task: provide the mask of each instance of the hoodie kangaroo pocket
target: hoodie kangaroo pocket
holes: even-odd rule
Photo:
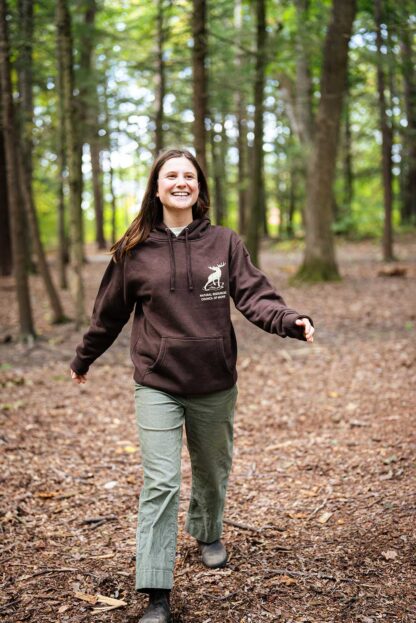
[[[233,376],[233,372],[226,359],[222,336],[200,338],[180,338],[162,337],[157,359],[145,372],[146,381],[152,382],[156,381],[156,377],[163,381],[164,386],[171,387],[173,392],[196,393],[203,393],[207,391],[216,391],[216,387],[223,387],[225,376],[228,380]]]

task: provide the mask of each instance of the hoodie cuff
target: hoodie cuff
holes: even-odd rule
[[[304,341],[307,341],[304,335],[304,328],[295,324],[295,320],[303,318],[307,318],[313,327],[315,326],[311,317],[305,314],[293,313],[288,313],[284,318],[283,322],[283,326],[287,336]]]
[[[81,375],[85,375],[88,371],[90,366],[86,364],[77,356],[71,361],[70,365],[70,369],[74,371],[76,374]]]

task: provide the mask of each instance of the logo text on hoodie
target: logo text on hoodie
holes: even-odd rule
[[[206,282],[202,289],[204,293],[200,294],[201,301],[208,301],[210,300],[226,298],[226,292],[224,288],[224,284],[221,280],[222,271],[220,270],[227,264],[224,262],[208,267],[212,272],[209,274]]]

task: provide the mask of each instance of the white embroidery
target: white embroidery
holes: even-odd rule
[[[208,266],[213,272],[209,275],[206,283],[203,287],[203,290],[208,291],[223,289],[224,283],[220,281],[221,277],[221,268],[225,266],[225,262],[223,262],[214,266]]]

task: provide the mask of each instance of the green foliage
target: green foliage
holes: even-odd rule
[[[157,2],[122,2],[100,0],[93,36],[96,69],[92,78],[83,76],[79,66],[82,38],[86,36],[83,2],[70,3],[73,20],[77,87],[83,86],[89,94],[98,84],[100,135],[102,140],[106,205],[105,229],[108,240],[111,232],[109,185],[109,152],[111,148],[117,206],[117,235],[121,234],[138,209],[154,151],[156,64]],[[303,21],[299,19],[293,0],[267,2],[267,73],[265,107],[265,163],[267,200],[272,235],[285,236],[290,202],[295,201],[294,235],[303,234],[301,211],[305,201],[303,150],[296,139],[282,92],[282,77],[293,86],[295,82],[298,50],[296,44],[297,33],[302,32],[312,79],[312,108],[317,109],[322,62],[322,48],[331,5],[330,0],[311,0]],[[350,48],[349,91],[353,193],[351,204],[346,203],[343,161],[345,151],[341,137],[334,194],[338,208],[333,229],[335,233],[354,237],[381,236],[383,221],[380,136],[376,86],[373,3],[361,0]],[[227,225],[237,228],[237,176],[236,91],[242,91],[246,104],[246,125],[249,148],[253,141],[252,130],[255,23],[253,2],[246,0],[242,2],[242,29],[238,32],[235,21],[235,1],[219,0],[208,4],[208,25],[209,125],[225,123]],[[35,123],[33,132],[34,150],[34,187],[43,240],[50,247],[56,246],[58,173],[56,163],[57,146],[56,37],[54,22],[55,2],[35,2],[34,83]],[[191,31],[192,3],[188,0],[163,0],[165,34],[164,55],[166,74],[164,137],[166,146],[192,146],[192,40]],[[401,3],[388,2],[386,15],[392,46],[386,61],[386,70],[391,72],[387,92],[394,132],[394,226],[400,228],[400,183],[406,115],[399,39],[404,23],[412,23],[414,44],[415,6],[409,1]],[[94,238],[94,218],[89,155],[87,148],[84,152],[84,204],[86,240]],[[10,20],[14,63],[23,43],[19,37],[17,2],[12,2]],[[236,72],[236,58],[242,52],[242,68]],[[209,159],[209,170],[212,175],[212,163]],[[224,136],[218,131],[216,140]]]

